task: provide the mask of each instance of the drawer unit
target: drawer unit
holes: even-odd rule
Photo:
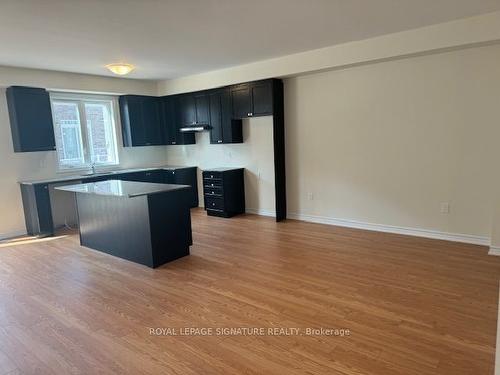
[[[203,171],[203,183],[205,207],[207,214],[211,216],[229,217],[246,212],[245,211],[244,176],[244,168],[229,168],[225,169],[219,169]]]

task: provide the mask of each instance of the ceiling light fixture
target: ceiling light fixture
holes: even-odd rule
[[[119,75],[125,75],[129,73],[136,68],[135,67],[135,66],[131,64],[123,63],[112,63],[105,66],[113,73]]]

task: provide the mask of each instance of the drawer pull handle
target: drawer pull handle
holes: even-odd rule
[[[249,115],[247,116],[252,116],[254,114],[251,112],[247,114]]]
[[[211,186],[214,187],[214,184],[212,182]]]
[[[215,206],[215,203],[212,203],[212,206]]]
[[[213,175],[211,175],[211,178],[213,178]]]

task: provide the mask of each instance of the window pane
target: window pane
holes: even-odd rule
[[[53,115],[55,124],[55,134],[58,156],[61,167],[70,167],[81,166],[85,164],[83,145],[80,124],[80,118],[78,108],[78,103],[66,101],[55,101],[52,103]]]
[[[113,123],[112,108],[111,102],[85,102],[85,114],[87,125],[87,129],[91,159],[96,164],[117,164],[116,149],[116,143]]]

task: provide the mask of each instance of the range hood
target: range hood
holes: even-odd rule
[[[180,128],[179,131],[182,132],[200,132],[211,129],[211,126],[207,124],[195,124],[185,126]]]

